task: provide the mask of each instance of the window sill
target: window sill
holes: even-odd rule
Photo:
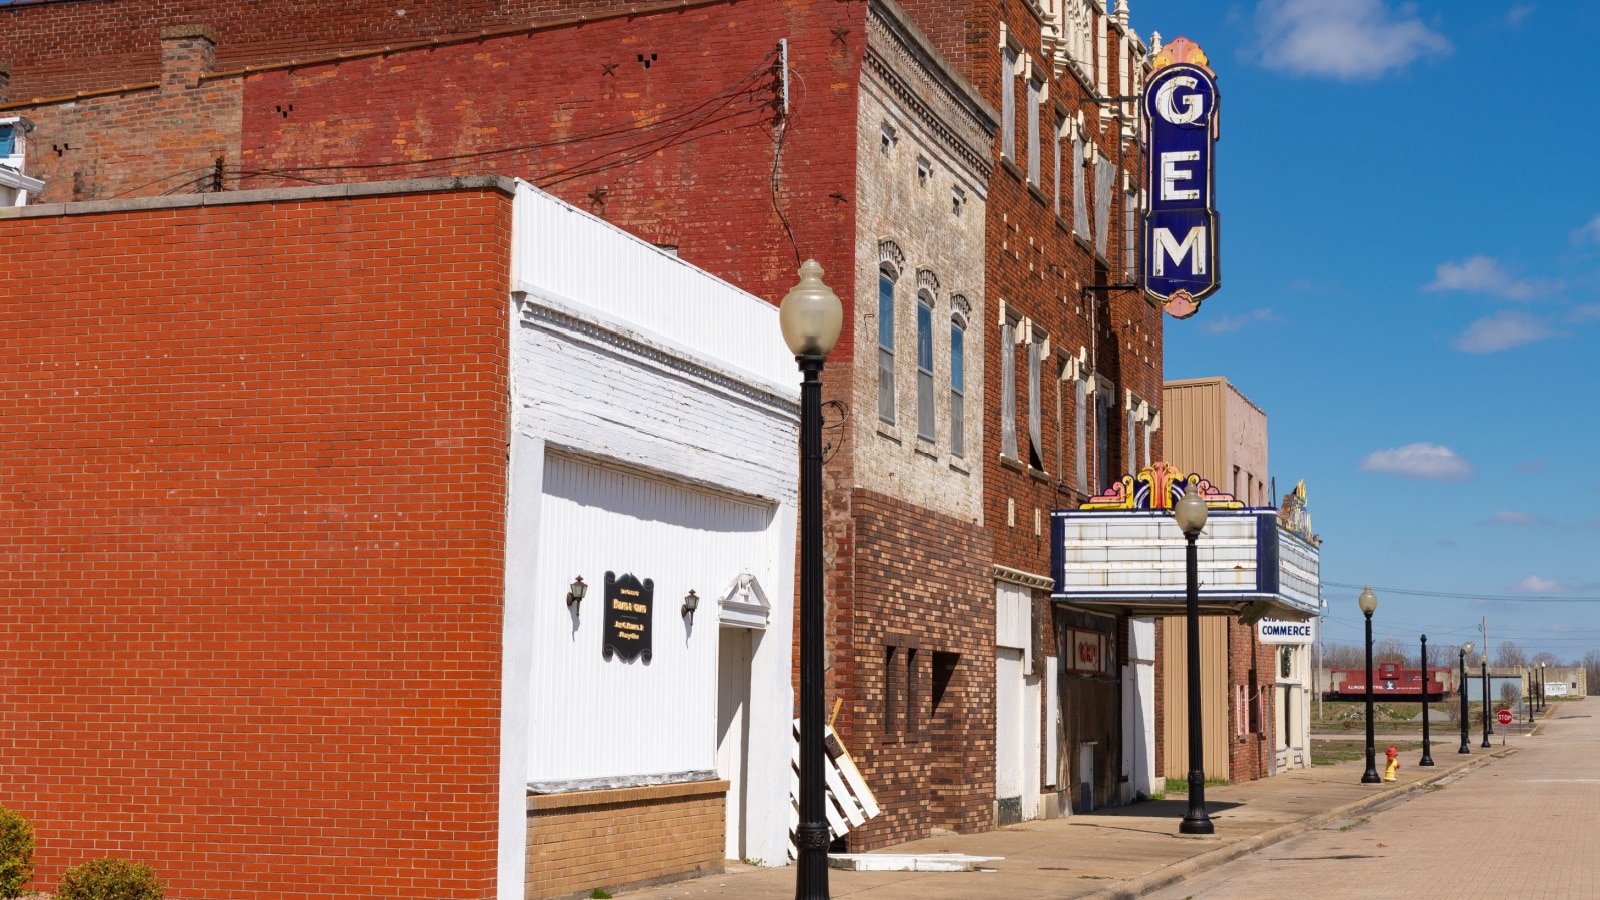
[[[1034,480],[1042,482],[1050,482],[1050,476],[1042,470],[1029,466],[1027,469],[1028,473]]]
[[[1027,185],[1028,193],[1042,206],[1049,207],[1051,204],[1050,198],[1042,192],[1042,189],[1030,181]]]
[[[1020,472],[1025,470],[1025,466],[1018,460],[1005,456],[1003,453],[1000,457],[1000,462],[1003,467],[1009,468]]]
[[[880,420],[876,429],[878,435],[892,441],[897,444],[904,443],[898,433],[898,429],[894,424]]]
[[[914,453],[919,456],[929,459],[935,462],[939,459],[936,449],[931,441],[923,437],[919,436],[916,444],[914,447]]]
[[[1001,169],[1007,172],[1019,181],[1026,181],[1025,177],[1014,161],[1003,155],[1000,157]]]
[[[953,460],[948,463],[950,469],[959,473],[965,476],[970,476],[970,469],[961,461]]]

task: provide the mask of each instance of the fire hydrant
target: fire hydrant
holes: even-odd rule
[[[1390,746],[1387,750],[1387,760],[1386,769],[1383,777],[1383,781],[1388,782],[1395,782],[1397,779],[1397,771],[1400,766],[1398,758],[1398,752],[1394,746]]]

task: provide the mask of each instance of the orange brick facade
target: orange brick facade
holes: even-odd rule
[[[0,321],[10,348],[0,364],[0,470],[6,516],[0,547],[9,574],[0,590],[0,758],[7,760],[3,802],[32,821],[38,844],[34,889],[52,890],[65,867],[111,853],[153,863],[174,897],[213,898],[492,896],[495,870],[507,407],[506,357],[510,198],[495,190],[71,214],[0,221],[0,256],[13,284]]]
[[[529,900],[586,894],[595,886],[615,887],[667,881],[722,872],[727,780],[530,796],[526,896]]]

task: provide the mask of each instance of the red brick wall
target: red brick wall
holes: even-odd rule
[[[850,836],[851,849],[860,851],[925,836],[933,826],[965,832],[987,829],[993,822],[995,729],[993,584],[987,564],[992,552],[987,534],[974,526],[874,492],[857,489],[853,501],[859,540],[855,558],[854,629],[858,657],[847,701],[854,709],[854,729],[841,733],[884,811]],[[944,652],[961,656],[937,709],[933,705],[935,657]],[[901,668],[891,677],[886,670],[887,646],[900,647],[894,658]],[[894,692],[893,719],[886,722],[886,688]],[[909,650],[916,650],[908,673],[904,661]]]
[[[223,158],[225,176],[235,172],[238,165],[243,88],[242,79],[203,81],[196,89],[148,89],[87,98],[71,103],[44,104],[10,112],[27,116],[36,124],[28,140],[26,174],[44,180],[46,187],[31,202],[54,203],[112,199],[124,196],[152,196],[167,192],[191,193],[211,188],[216,159]],[[226,178],[225,185],[236,186],[236,179]]]
[[[456,192],[0,220],[0,261],[12,279],[0,320],[9,348],[0,363],[0,495],[7,523],[0,535],[0,756],[7,766],[0,801],[33,821],[38,847],[34,889],[54,889],[64,867],[111,852],[152,863],[174,897],[490,897],[496,849],[505,436],[509,198],[495,191]]]
[[[427,50],[251,75],[246,83],[242,164],[247,170],[296,170],[286,176],[338,181],[488,172],[520,176],[655,243],[676,245],[683,258],[776,303],[796,280],[796,253],[777,211],[773,192],[775,55],[779,38],[791,38],[794,115],[782,149],[777,196],[794,232],[799,255],[818,258],[851,314],[855,140],[856,92],[864,35],[860,9],[810,7],[795,0],[760,0],[598,22]],[[745,89],[722,108],[720,99],[699,113],[707,98],[740,85]],[[828,370],[843,372],[849,329]],[[245,185],[294,183],[260,177]]]
[[[1274,735],[1275,719],[1275,647],[1258,642],[1255,627],[1238,624],[1237,618],[1230,617],[1228,626],[1229,674],[1229,719],[1230,735],[1229,754],[1230,780],[1236,782],[1254,780],[1271,775],[1272,758],[1275,751]],[[1256,688],[1260,696],[1260,721],[1258,730],[1252,730],[1249,715],[1251,689],[1249,675],[1253,667],[1256,673]],[[1245,700],[1243,704],[1236,701],[1241,697]]]
[[[98,0],[38,0],[0,6],[0,45],[14,63],[13,99],[31,99],[154,81],[159,70],[158,33],[164,26],[198,24],[213,26],[219,38],[218,64],[225,70],[443,35],[514,26],[588,11],[650,5],[609,0],[410,0],[397,4],[377,4],[360,0],[278,0],[269,4],[244,0]]]

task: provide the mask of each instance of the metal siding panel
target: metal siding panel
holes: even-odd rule
[[[1229,750],[1231,727],[1228,714],[1231,699],[1228,683],[1228,640],[1227,629],[1229,617],[1211,616],[1201,618],[1203,732],[1205,769],[1208,778],[1229,778]]]
[[[776,305],[750,294],[595,217],[522,183],[515,199],[517,219],[513,291],[524,283],[597,309],[660,335],[711,360],[722,361],[781,385],[796,385],[799,378],[792,356],[782,339]],[[649,292],[638,289],[641,284],[650,286]]]
[[[547,457],[541,511],[536,590],[529,780],[549,781],[704,770],[715,768],[719,631],[715,597],[743,569],[769,581],[774,579],[768,532],[776,510],[555,454]],[[653,656],[649,663],[603,659],[601,652],[603,578],[606,570],[654,579]],[[575,624],[564,602],[568,583],[580,573],[591,587]],[[690,626],[680,612],[683,597],[692,588],[705,600]]]

